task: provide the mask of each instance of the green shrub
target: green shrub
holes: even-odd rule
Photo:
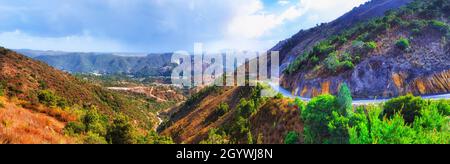
[[[338,67],[339,67],[339,63],[340,63],[338,58],[337,56],[337,52],[332,52],[334,53],[330,53],[326,59],[324,61],[325,67],[331,72],[336,72]]]
[[[257,113],[257,107],[254,101],[250,100],[241,99],[241,100],[237,108],[238,114],[243,117],[248,118],[252,115]]]
[[[96,133],[102,136],[105,136],[106,134],[106,128],[108,121],[105,117],[97,112],[96,108],[91,108],[93,109],[89,109],[84,116],[81,121],[85,126],[85,131],[87,132],[91,132]]]
[[[142,144],[174,144],[174,142],[171,137],[157,135],[159,134],[154,131],[150,131],[144,136],[140,136],[138,139],[137,143]]]
[[[58,97],[51,91],[47,90],[43,90],[39,92],[38,95],[39,102],[47,106],[54,107],[57,105]]]
[[[1,82],[0,84],[0,96],[4,96],[5,88],[5,87]]]
[[[350,61],[347,60],[339,63],[339,67],[344,69],[345,70],[351,70],[355,68],[355,65]]]
[[[403,96],[396,98],[390,100],[384,104],[384,111],[383,115],[385,115],[389,118],[392,118],[395,114],[399,113],[403,116],[404,120],[408,123],[413,123],[415,117],[420,116],[420,111],[426,107],[427,106],[427,102],[420,97],[415,97],[412,95],[406,95],[408,96]]]
[[[71,135],[80,134],[85,132],[86,130],[86,129],[85,125],[79,122],[70,122],[65,126],[64,131],[65,133]]]
[[[446,116],[450,116],[450,101],[448,100],[441,100],[435,103],[438,110],[442,115]]]
[[[347,84],[345,83],[343,83],[340,87],[337,97],[337,102],[338,108],[342,114],[346,115],[350,113],[351,113],[353,107],[352,105],[352,101],[353,101],[351,92]]]
[[[299,142],[299,135],[298,133],[294,131],[290,131],[286,136],[284,140],[284,144],[298,144]]]
[[[406,50],[410,48],[410,43],[408,39],[404,38],[399,38],[401,39],[397,40],[396,45],[399,49],[404,50]]]
[[[53,92],[49,90],[42,90],[38,92],[38,96],[37,96],[40,103],[49,107],[56,107],[65,108],[69,106],[69,105],[68,101],[58,96]]]
[[[325,55],[326,55],[334,51],[335,49],[335,48],[330,42],[326,41],[323,41],[317,44],[317,45],[313,47],[313,52],[311,52],[315,55],[320,55],[318,56]]]
[[[430,21],[431,28],[432,26],[433,28],[442,32],[446,32],[445,33],[449,30],[449,26],[444,22],[436,20],[431,20],[433,21]]]
[[[220,103],[218,107],[216,109],[216,114],[220,116],[222,116],[226,114],[227,112],[228,114],[229,109],[229,105],[225,103]]]
[[[319,57],[318,57],[315,55],[310,58],[310,62],[313,64],[315,64],[319,63],[320,60]]]
[[[400,114],[396,114],[391,118],[384,117],[384,118],[379,117],[382,110],[379,106],[369,106],[367,110],[366,110],[368,114],[366,118],[364,111],[360,111],[354,114],[352,118],[359,116],[359,121],[352,123],[351,127],[349,127],[349,134],[350,138],[349,140],[351,144],[449,144],[450,140],[447,139],[450,137],[449,124],[449,118],[440,114],[436,107],[430,106],[422,110],[421,111],[421,116],[416,117],[413,124],[407,124]]]
[[[340,138],[343,136],[334,136],[331,134],[339,134],[346,133],[339,130],[345,129],[346,128],[338,127],[339,125],[335,123],[341,121],[333,121],[335,115],[343,115],[340,113],[336,113],[340,110],[337,109],[337,102],[335,97],[330,95],[323,95],[312,99],[307,105],[305,109],[301,114],[302,119],[305,125],[304,129],[305,141],[307,143],[317,144],[328,143],[334,143],[339,140],[334,138]],[[337,132],[338,129],[340,132]]]
[[[220,134],[218,129],[211,129],[208,134],[208,138],[207,139],[200,142],[200,144],[229,144],[230,142],[226,134],[222,132]]]
[[[377,48],[378,46],[376,42],[370,41],[371,42],[366,42],[364,45],[367,50],[371,51]]]
[[[112,125],[108,127],[107,132],[106,138],[109,143],[116,144],[131,144],[135,143],[135,135],[134,137],[135,130],[131,124],[128,117],[125,116],[121,114],[114,118],[113,123]]]
[[[283,94],[279,93],[275,95],[274,99],[283,99],[284,98]]]
[[[103,136],[100,136],[99,134],[91,132],[89,132],[84,136],[83,140],[85,145],[86,144],[108,144],[108,143]]]

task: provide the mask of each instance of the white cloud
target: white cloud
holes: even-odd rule
[[[260,37],[278,26],[282,25],[286,21],[293,20],[301,16],[308,10],[309,6],[308,2],[299,1],[299,3],[288,8],[284,11],[278,14],[274,13],[267,13],[264,11],[264,7],[263,3],[259,0],[249,0],[250,3],[236,11],[235,17],[233,18],[228,26],[228,33],[230,37],[243,37],[248,39],[252,39]]]
[[[63,37],[40,37],[32,36],[23,32],[19,30],[8,32],[4,32],[0,33],[0,45],[12,49],[19,49],[23,48],[39,50],[56,50],[78,52],[123,52],[127,51],[118,43],[110,40],[94,38],[86,34],[78,36],[75,35]]]
[[[280,40],[295,34],[298,30],[310,27],[318,23],[331,21],[366,0],[275,0],[271,2],[260,0],[131,0],[127,1],[119,0],[44,0],[20,1],[0,0],[0,44],[14,48],[52,49],[65,50],[90,51],[96,50],[101,51],[131,50],[136,51],[159,52],[182,50],[191,50],[194,42],[202,42],[216,49],[268,49]]]
[[[288,5],[290,2],[289,0],[278,0],[278,2],[277,3],[282,6]]]

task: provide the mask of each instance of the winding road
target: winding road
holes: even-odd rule
[[[282,94],[283,96],[291,98],[299,98],[304,101],[308,101],[307,102],[311,100],[311,98],[307,98],[298,96],[293,96],[291,93],[291,92],[277,84],[271,83],[269,83],[272,89]],[[391,99],[354,99],[353,101],[353,105],[359,105],[376,104],[385,102]],[[425,99],[435,100],[446,99],[450,99],[450,94],[442,94],[438,95],[422,96],[421,97]]]

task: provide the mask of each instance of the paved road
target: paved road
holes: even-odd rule
[[[291,98],[299,98],[304,101],[309,101],[312,99],[303,97],[297,96],[293,96],[290,91],[287,90],[278,85],[271,83],[268,84],[276,91],[279,92],[284,95],[283,96]],[[387,101],[390,99],[354,99],[353,102],[354,105],[362,105],[373,104],[382,103]],[[446,99],[450,99],[450,94],[440,94],[442,95],[423,96],[421,98],[434,100]]]

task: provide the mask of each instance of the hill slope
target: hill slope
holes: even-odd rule
[[[177,143],[197,143],[204,142],[208,143],[212,135],[218,135],[229,134],[221,138],[228,143],[255,143],[280,144],[284,142],[284,138],[288,132],[295,131],[299,133],[303,133],[303,124],[300,120],[299,115],[299,110],[288,103],[293,100],[281,99],[264,99],[255,98],[255,93],[258,93],[257,88],[251,87],[231,87],[225,88],[211,87],[203,90],[198,94],[196,94],[172,114],[168,121],[160,129],[162,135],[170,135]],[[253,104],[252,100],[259,102],[254,104],[262,104],[257,107],[250,107],[248,103]],[[223,140],[212,139],[212,143],[216,143]],[[247,110],[254,110],[251,115],[247,114]],[[221,109],[221,107],[227,110]]]
[[[358,8],[335,21],[298,34],[284,44],[274,47],[282,52],[284,74],[282,78],[282,86],[291,89],[294,94],[306,97],[312,97],[326,93],[336,94],[339,87],[344,82],[348,84],[354,97],[359,98],[392,97],[412,93],[417,95],[438,94],[450,92],[450,48],[448,40],[449,36],[449,5],[447,1],[436,0],[428,1],[415,1],[400,9],[387,12],[381,17],[370,19],[362,23],[349,23],[347,29],[336,28],[347,24],[341,25],[348,16],[372,13],[380,14],[388,9],[400,6],[410,1],[374,0]]]
[[[79,106],[83,107],[96,106],[103,114],[112,115],[116,113],[123,113],[130,117],[134,122],[145,127],[152,127],[157,120],[151,110],[151,106],[149,106],[149,101],[143,96],[135,96],[131,94],[126,94],[118,93],[76,78],[67,73],[63,72],[51,67],[44,63],[29,58],[10,50],[0,48],[0,90],[9,98],[17,98],[24,101],[24,105],[30,108],[34,108],[42,103],[38,95],[42,95],[44,99],[48,96],[53,99],[59,99],[58,102],[49,102],[61,106]]]

